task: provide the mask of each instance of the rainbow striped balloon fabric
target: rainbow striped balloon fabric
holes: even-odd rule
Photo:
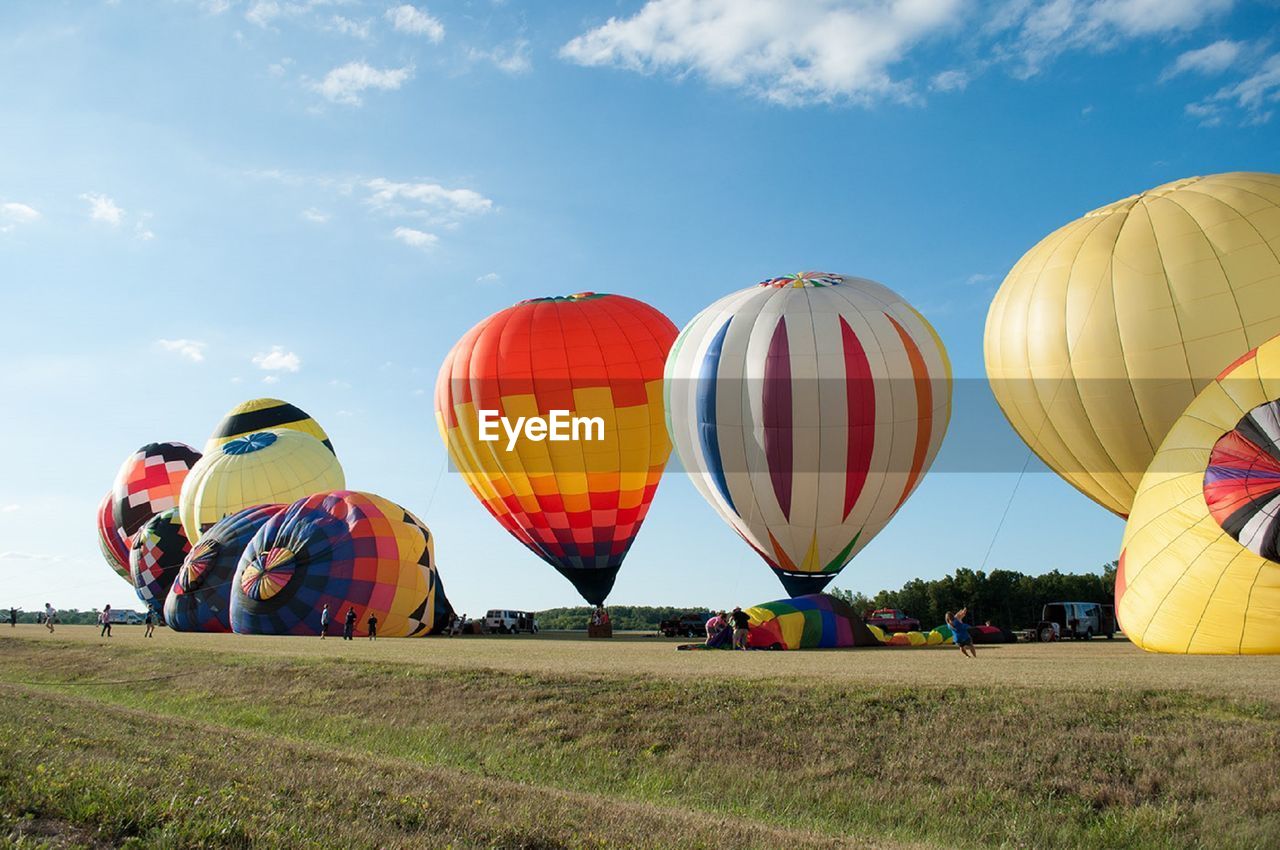
[[[697,315],[680,334],[667,361],[665,390],[670,432],[679,457],[698,490],[728,524],[755,549],[794,597],[820,591],[890,520],[921,481],[941,445],[950,414],[951,374],[945,347],[929,323],[901,297],[879,283],[843,275],[809,272],[768,280],[720,299]]]
[[[643,522],[670,453],[662,407],[662,364],[678,331],[669,319],[645,303],[619,295],[581,293],[569,296],[528,300],[492,315],[471,329],[449,352],[438,376],[435,401],[437,424],[453,462],[483,505],[510,534],[569,579],[588,602],[602,605]],[[518,417],[547,417],[558,409],[573,417],[600,418],[604,427],[589,441],[584,427],[577,438],[561,442],[533,439],[525,432],[509,448],[505,432],[495,441],[481,440],[480,412],[491,411],[510,422]]]
[[[750,620],[749,645],[753,648],[796,650],[822,648],[844,648],[858,646],[876,646],[880,644],[855,611],[847,603],[828,595],[819,593],[765,603],[744,609]]]

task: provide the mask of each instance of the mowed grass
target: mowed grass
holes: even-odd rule
[[[1146,655],[1122,641],[981,648],[976,662],[948,649],[883,649],[802,653],[678,653],[669,641],[650,639],[465,638],[375,642],[160,634],[151,641],[124,627],[108,642],[90,628],[61,627],[54,636],[28,627],[0,631],[0,833],[24,845],[250,846],[743,847],[901,846],[1132,847],[1274,847],[1280,845],[1280,658],[1180,658]]]

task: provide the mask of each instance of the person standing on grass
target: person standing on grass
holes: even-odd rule
[[[349,607],[345,617],[343,635],[343,640],[353,640],[353,636],[354,628],[356,623],[357,617],[354,607]]]
[[[99,617],[99,621],[101,625],[100,633],[100,637],[104,636],[111,637],[111,605],[105,604]]]
[[[11,607],[9,614],[10,623],[12,628],[16,628],[17,616],[17,612],[16,608]]]
[[[145,629],[144,634],[145,639],[153,636],[155,625],[155,615],[151,607],[148,606],[144,620]]]
[[[748,649],[749,627],[749,616],[739,607],[735,607],[730,617],[733,627],[733,643],[734,649],[739,649],[744,650]]]
[[[368,628],[368,635],[370,640],[376,640],[377,619],[375,614],[371,612],[368,618],[367,624]]]
[[[47,628],[50,633],[54,633],[54,620],[57,613],[50,603],[46,603],[45,610],[45,623]]]
[[[330,617],[329,605],[326,603],[323,607],[320,616],[320,636],[322,640],[326,637],[327,630],[329,625]]]
[[[947,612],[945,618],[947,625],[951,628],[953,641],[960,649],[965,656],[976,658],[976,652],[970,632],[970,626],[963,621],[968,609],[963,608],[954,614]]]

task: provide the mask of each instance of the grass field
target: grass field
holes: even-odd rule
[[[950,649],[884,649],[798,653],[678,653],[663,639],[465,638],[380,642],[183,635],[120,627],[109,642],[90,627],[61,627],[54,635],[28,626],[0,630],[0,837],[17,846],[247,847],[258,846],[595,848],[600,847],[1280,847],[1280,658],[1186,658],[1146,655],[1124,642],[984,647],[972,662]]]

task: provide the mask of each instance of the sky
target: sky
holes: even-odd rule
[[[145,442],[178,440],[199,447],[228,409],[258,395],[285,398],[317,418],[333,439],[350,485],[401,502],[433,528],[443,585],[458,611],[580,604],[572,586],[500,529],[447,464],[431,407],[435,376],[446,351],[477,321],[522,299],[590,290],[640,297],[682,326],[716,298],[769,277],[813,268],[870,278],[896,289],[932,321],[948,348],[957,380],[957,418],[985,404],[982,338],[987,307],[1004,274],[1043,236],[1094,207],[1180,177],[1236,170],[1280,171],[1280,3],[1236,0],[662,0],[586,3],[207,0],[195,2],[9,0],[0,5],[0,556],[0,605],[141,608],[97,552],[93,513],[123,459]],[[868,593],[964,568],[1091,571],[1117,555],[1123,524],[1036,464],[1020,478],[1025,449],[998,415],[979,426],[1010,462],[973,470],[945,444],[934,473],[833,585]],[[609,600],[616,604],[737,605],[784,596],[770,569],[723,524],[681,473],[667,474]]]

